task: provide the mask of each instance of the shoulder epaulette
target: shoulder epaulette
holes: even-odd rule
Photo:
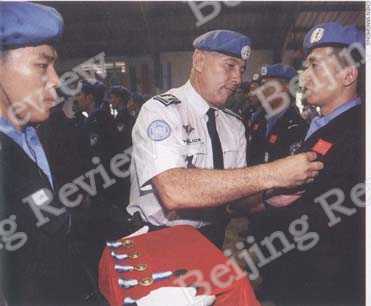
[[[161,94],[153,97],[153,99],[154,99],[160,102],[166,106],[168,106],[172,104],[178,104],[182,102],[175,96],[174,95],[165,93],[166,94]]]
[[[235,113],[229,109],[225,108],[226,109],[222,109],[223,112],[232,116],[240,120],[241,121],[243,120],[242,117]]]

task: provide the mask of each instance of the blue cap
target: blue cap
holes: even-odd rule
[[[98,100],[99,101],[103,99],[105,94],[106,88],[106,87],[102,82],[93,80],[94,81],[90,81],[82,80],[81,83],[82,86],[80,91],[86,94],[91,94],[94,96],[95,100]]]
[[[270,65],[266,65],[262,67],[261,68],[261,73],[260,71],[261,77],[263,77],[282,78],[287,80],[289,81],[294,77],[298,74],[297,73],[295,69],[290,66],[278,63],[279,64]]]
[[[209,51],[213,51],[221,53],[229,56],[236,57],[247,61],[250,56],[251,52],[251,42],[250,38],[240,33],[228,30],[215,30],[206,33],[200,36],[194,40],[193,44],[194,48]]]
[[[303,46],[305,53],[308,54],[313,48],[331,46],[348,46],[354,43],[359,43],[365,46],[365,38],[364,33],[359,30],[355,25],[349,26],[344,26],[337,22],[328,22],[316,26],[311,29],[305,36]]]
[[[121,98],[122,100],[127,101],[131,98],[131,92],[125,87],[121,85],[113,85],[110,90],[110,94],[113,94]]]
[[[48,43],[54,44],[61,36],[63,32],[63,18],[55,9],[42,5],[25,2],[2,2],[0,5],[0,50],[19,48],[29,46],[33,46]]]

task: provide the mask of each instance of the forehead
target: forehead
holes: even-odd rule
[[[54,47],[47,45],[40,45],[40,46],[20,48],[9,51],[9,55],[10,55],[12,59],[17,60],[37,60],[35,59],[45,60],[50,62],[54,62],[57,58],[57,53]]]
[[[333,48],[329,47],[319,47],[321,48],[316,48],[311,51],[305,60],[310,62],[313,61],[320,61],[325,59],[333,52]]]
[[[246,65],[246,61],[243,60],[232,56],[226,55],[222,53],[211,51],[213,52],[206,51],[205,53],[209,56],[215,59],[217,59],[221,61],[225,61],[232,62],[240,66],[244,66]]]

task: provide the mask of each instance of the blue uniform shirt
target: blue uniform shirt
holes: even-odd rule
[[[317,116],[312,119],[311,123],[306,136],[305,139],[306,140],[319,129],[327,125],[329,122],[337,117],[351,108],[361,104],[360,98],[355,98],[345,103],[337,108],[332,112],[324,116]]]
[[[45,174],[48,178],[51,185],[53,187],[52,175],[47,158],[41,143],[37,134],[35,128],[28,126],[21,130],[17,130],[6,118],[0,117],[0,131],[6,135],[19,145],[22,149],[37,165]]]

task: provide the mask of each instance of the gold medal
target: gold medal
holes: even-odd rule
[[[148,286],[152,285],[154,281],[152,277],[146,277],[148,278],[143,278],[143,279],[139,281],[139,284],[142,286]]]
[[[137,271],[142,272],[146,270],[147,270],[148,266],[145,264],[139,264],[135,266],[134,265],[134,270]]]
[[[123,247],[128,248],[130,248],[134,246],[134,242],[132,240],[126,239],[121,239],[120,242],[121,242]]]
[[[136,259],[140,257],[140,254],[136,252],[137,253],[128,254],[128,258],[131,259]]]

